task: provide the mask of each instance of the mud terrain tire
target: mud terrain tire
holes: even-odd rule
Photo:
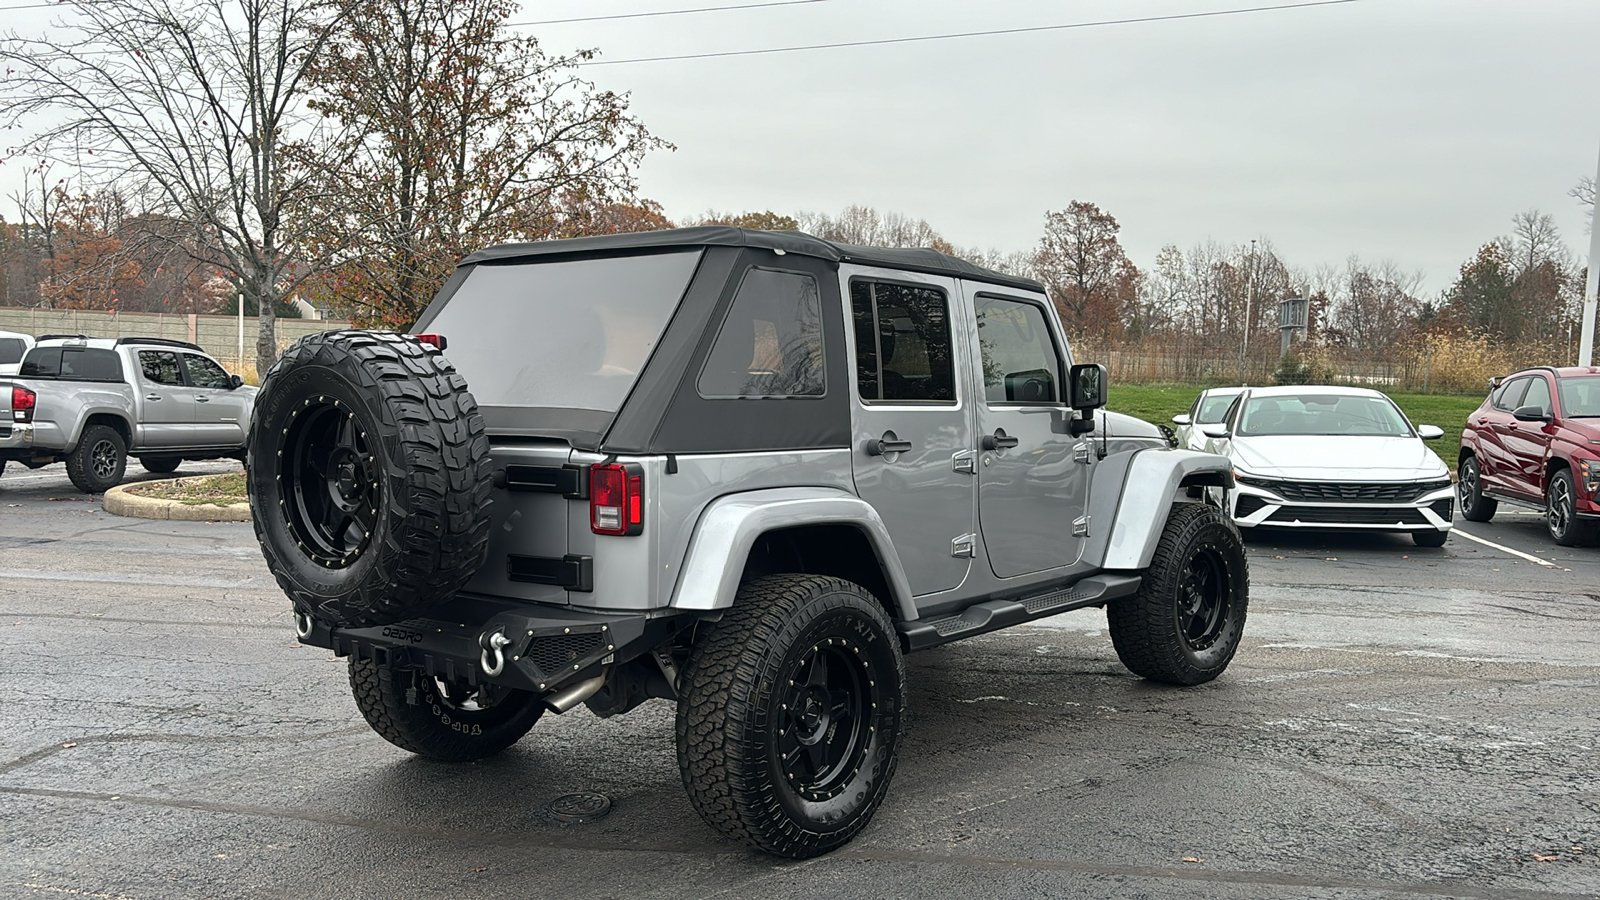
[[[728,613],[701,636],[684,677],[675,725],[680,772],[692,804],[708,824],[729,837],[781,856],[804,858],[823,854],[846,843],[865,827],[885,796],[895,768],[903,720],[904,669],[896,632],[879,602],[862,587],[840,579],[803,575],[773,575],[745,583]]]
[[[489,451],[483,420],[463,378],[439,353],[407,336],[379,332],[341,331],[307,336],[291,346],[266,375],[257,398],[249,438],[248,491],[256,534],[269,568],[297,611],[334,626],[356,627],[388,624],[418,617],[451,598],[481,566],[487,553],[491,483]]]
[[[397,747],[427,758],[445,762],[468,762],[497,754],[522,738],[540,718],[545,708],[533,693],[490,685],[468,686],[444,684],[416,669],[397,669],[371,660],[351,658],[348,664],[352,693],[362,714],[374,731]]]
[[[1111,602],[1107,607],[1109,630],[1118,656],[1130,671],[1147,679],[1192,686],[1214,679],[1226,669],[1241,640],[1248,608],[1248,565],[1239,533],[1220,511],[1205,504],[1174,503],[1153,557],[1137,593]]]

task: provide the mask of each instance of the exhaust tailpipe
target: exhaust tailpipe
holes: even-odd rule
[[[605,683],[608,675],[608,669],[593,677],[563,688],[543,697],[542,701],[547,708],[558,714],[565,713],[588,699],[601,689]]]

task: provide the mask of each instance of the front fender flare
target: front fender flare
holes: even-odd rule
[[[1149,566],[1166,523],[1174,498],[1182,484],[1195,476],[1214,476],[1206,481],[1221,480],[1223,486],[1231,487],[1233,483],[1231,465],[1227,459],[1219,455],[1179,449],[1149,449],[1135,452],[1127,465],[1112,531],[1106,545],[1102,568],[1117,570],[1140,570]]]
[[[918,618],[904,571],[882,519],[870,505],[858,497],[836,489],[818,487],[767,489],[728,495],[715,500],[706,508],[695,528],[670,605],[681,610],[720,610],[731,606],[752,547],[759,536],[772,531],[804,525],[839,524],[852,525],[865,533],[894,596],[885,600],[894,604],[902,621]]]

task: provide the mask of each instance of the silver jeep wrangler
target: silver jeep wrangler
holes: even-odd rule
[[[1189,686],[1217,677],[1240,643],[1249,593],[1246,559],[1236,529],[1207,498],[1232,482],[1223,458],[1174,448],[1154,426],[1100,411],[1108,385],[1103,366],[1076,365],[1043,286],[930,251],[843,246],[796,233],[707,227],[489,248],[465,259],[408,336],[345,330],[301,339],[264,378],[250,435],[249,483],[256,530],[268,565],[293,603],[298,639],[346,655],[356,704],[376,732],[403,749],[439,760],[477,760],[517,742],[546,711],[620,715],[653,698],[676,701],[678,761],[691,802],[713,828],[776,855],[805,858],[842,846],[866,825],[888,790],[905,724],[903,654],[1085,606],[1105,607],[1116,652],[1136,675]]]

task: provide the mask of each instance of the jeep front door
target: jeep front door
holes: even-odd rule
[[[978,454],[979,520],[987,557],[995,577],[1012,578],[1075,563],[1080,556],[1089,524],[1085,516],[1090,467],[1094,459],[1092,441],[1068,434],[1069,411],[1064,400],[1064,354],[1051,331],[1044,297],[1002,293],[988,287],[964,283],[967,316],[972,323],[973,356],[980,361],[972,376],[978,425],[974,447]]]
[[[873,506],[886,525],[915,596],[922,596],[956,588],[965,580],[975,553],[975,458],[970,417],[970,390],[957,376],[960,323],[951,316],[956,283],[951,279],[845,266],[844,271],[855,376],[852,404],[853,473],[858,494]]]

